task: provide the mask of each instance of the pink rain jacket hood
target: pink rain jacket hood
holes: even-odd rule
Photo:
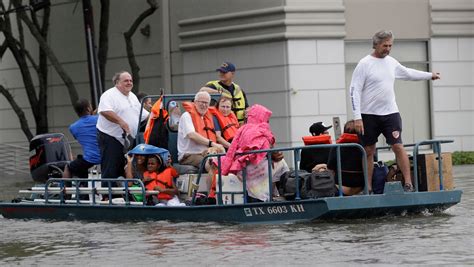
[[[249,164],[258,164],[266,155],[266,153],[261,153],[245,155],[236,155],[236,154],[252,150],[267,149],[271,148],[275,141],[268,122],[272,114],[270,110],[261,105],[255,104],[249,108],[248,112],[247,121],[237,132],[226,155],[222,159],[222,174],[226,175],[229,173],[236,173],[244,168],[247,161]]]

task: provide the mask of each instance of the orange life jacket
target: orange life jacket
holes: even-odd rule
[[[158,174],[155,172],[147,172],[149,171],[144,172],[143,176],[145,177],[154,178],[151,182],[146,185],[146,189],[151,191],[152,190],[159,189],[160,188],[164,189],[168,189],[173,188],[173,179],[179,176],[177,172],[174,168],[170,167],[169,167],[165,169],[165,170]],[[173,196],[165,193],[159,193],[158,195],[158,199],[168,200],[173,198]]]
[[[237,131],[239,126],[239,122],[235,114],[232,111],[228,116],[224,116],[217,108],[213,107],[209,107],[209,110],[213,115],[217,117],[224,139],[229,142],[233,139]]]
[[[336,143],[359,143],[359,139],[357,134],[344,133],[337,139]]]
[[[164,148],[168,148],[168,138],[167,133],[162,131],[167,131],[165,127],[166,123],[168,119],[168,113],[162,106],[162,100],[163,96],[161,96],[154,104],[151,109],[151,110],[145,130],[143,136],[146,144],[149,144]],[[162,134],[164,136],[158,136]]]
[[[329,135],[320,135],[316,136],[306,136],[302,137],[303,140],[305,145],[325,144],[330,144],[332,143],[331,136]]]
[[[194,103],[188,102],[183,102],[182,105],[185,110],[190,113],[195,130],[199,134],[204,137],[216,143],[216,136],[215,129],[211,112],[205,112],[207,113],[203,116],[200,115],[195,106]]]

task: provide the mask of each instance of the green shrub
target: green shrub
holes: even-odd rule
[[[452,157],[453,165],[457,165],[474,164],[474,151],[455,151],[454,153],[453,151]]]
[[[452,159],[453,165],[463,165],[474,164],[474,151],[456,151],[452,153]],[[384,162],[388,166],[389,166],[394,163],[395,163],[395,159]]]

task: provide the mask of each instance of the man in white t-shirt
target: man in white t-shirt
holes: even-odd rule
[[[392,32],[383,30],[376,33],[373,37],[373,52],[360,60],[353,73],[350,89],[351,98],[356,130],[360,135],[362,144],[367,152],[368,166],[368,187],[370,192],[372,188],[373,161],[378,135],[383,134],[394,152],[396,156],[397,162],[403,174],[405,182],[404,190],[410,192],[414,191],[411,179],[409,162],[408,157],[404,149],[401,137],[402,125],[401,117],[395,100],[394,85],[395,79],[412,80],[435,80],[440,79],[439,73],[434,72],[432,73],[420,71],[408,68],[402,65],[395,59],[389,55],[393,42],[394,37]]]
[[[149,113],[145,109],[141,109],[141,105],[135,94],[131,91],[133,87],[133,81],[131,76],[127,71],[122,71],[115,74],[112,79],[115,86],[109,89],[101,95],[98,109],[99,117],[97,123],[99,145],[101,153],[101,165],[102,177],[107,178],[116,178],[123,175],[126,162],[124,155],[124,145],[126,141],[123,134],[135,137],[139,121],[140,110],[142,110],[141,121],[145,120]]]
[[[212,118],[212,116],[208,110],[211,99],[209,93],[202,91],[196,94],[193,103],[182,103],[186,111],[183,113],[178,124],[178,136],[177,140],[178,158],[179,163],[185,165],[192,165],[198,167],[204,157],[203,153],[210,147],[215,147],[220,152],[224,152],[224,147],[216,142],[216,135]]]

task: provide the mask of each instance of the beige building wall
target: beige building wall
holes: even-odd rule
[[[430,39],[430,15],[429,10],[430,8],[428,0],[344,0],[346,24],[345,23],[346,35],[345,40],[366,40],[372,37],[374,33],[382,29],[392,30],[395,34],[397,39]]]
[[[445,1],[430,0],[432,21],[431,28],[432,37],[430,45],[433,69],[442,72],[442,79],[438,82],[433,84],[433,121],[434,127],[433,134],[435,138],[456,140],[454,144],[450,145],[450,150],[474,151],[474,47],[474,1],[470,0]]]

